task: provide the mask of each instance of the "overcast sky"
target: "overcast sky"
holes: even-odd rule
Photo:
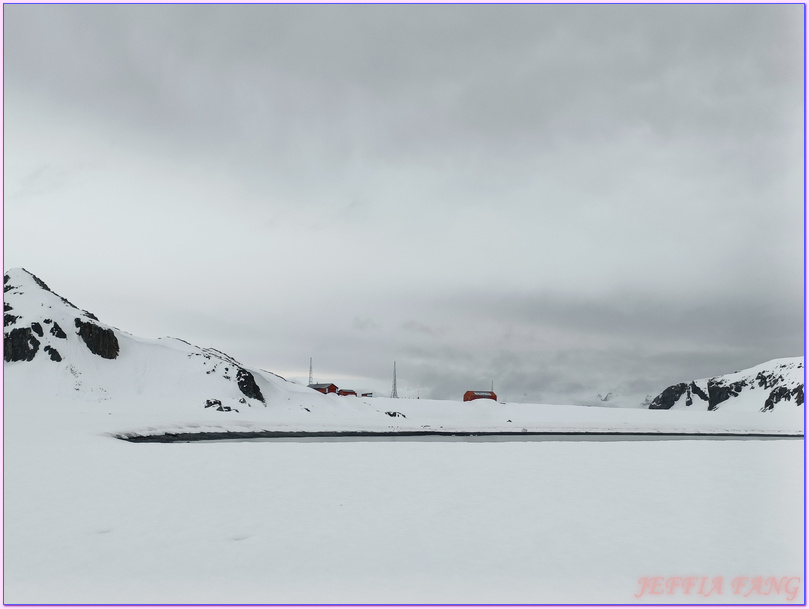
[[[190,6],[4,5],[4,267],[25,266],[62,295],[106,322],[142,337],[174,336],[227,352],[242,362],[306,383],[311,356],[316,379],[388,394],[395,359],[400,395],[459,399],[464,390],[495,388],[502,400],[590,404],[609,391],[634,404],[673,383],[720,374],[803,352],[804,270],[803,131],[803,5],[590,5]]]

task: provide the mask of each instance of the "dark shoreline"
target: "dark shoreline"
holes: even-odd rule
[[[418,430],[406,431],[281,431],[262,430],[258,431],[188,432],[147,435],[133,435],[121,434],[113,436],[119,439],[135,443],[162,443],[229,440],[331,438],[361,439],[366,438],[381,439],[392,438],[449,437],[472,437],[476,438],[499,437],[511,439],[528,438],[538,438],[550,436],[569,436],[581,439],[588,437],[610,437],[632,439],[638,439],[642,436],[652,439],[687,439],[691,438],[788,439],[803,438],[804,434],[708,432],[652,432],[634,431],[622,432],[600,431],[548,431],[536,432],[492,431],[465,432],[453,431],[422,431]]]

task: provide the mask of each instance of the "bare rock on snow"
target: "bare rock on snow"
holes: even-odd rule
[[[266,404],[265,400],[252,374],[246,370],[238,368],[236,377],[238,386],[241,391],[246,397],[257,400]]]
[[[802,357],[777,359],[743,371],[685,383],[678,383],[667,388],[649,403],[648,409],[693,408],[699,410],[714,411],[726,406],[736,408],[736,404],[746,403],[745,409],[755,408],[761,412],[769,412],[774,410],[776,404],[783,402],[790,402],[796,406],[802,406],[804,402],[804,366]]]
[[[80,318],[75,318],[75,325],[79,330],[79,334],[91,352],[106,359],[115,359],[119,353],[119,346],[117,338],[113,330],[102,328],[90,322],[83,322]]]
[[[16,328],[4,334],[4,359],[7,362],[20,361],[32,361],[39,349],[40,343],[33,334],[30,327],[24,328]]]

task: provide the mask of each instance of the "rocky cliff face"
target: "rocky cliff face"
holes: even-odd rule
[[[105,396],[121,385],[129,385],[137,392],[145,389],[148,384],[145,375],[147,370],[165,379],[174,375],[208,395],[199,401],[198,407],[207,408],[214,402],[221,407],[216,410],[229,412],[253,406],[266,406],[266,400],[254,375],[230,356],[214,349],[203,349],[177,339],[141,340],[99,321],[95,315],[79,308],[53,291],[40,279],[25,269],[10,269],[4,276],[4,361],[9,365],[42,365],[42,375],[62,375],[67,377],[75,390]],[[108,361],[114,368],[99,368],[93,361]]]
[[[804,406],[804,389],[805,373],[803,357],[772,360],[752,368],[730,374],[673,385],[667,388],[651,401],[648,409],[688,409],[713,411],[721,408],[734,410],[770,412],[776,409],[792,408]]]

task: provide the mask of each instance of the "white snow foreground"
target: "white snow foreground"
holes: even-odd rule
[[[114,350],[105,325],[44,290],[35,298],[21,271],[8,273],[6,300],[16,318],[5,330],[41,327],[16,334],[14,355],[30,356],[36,338],[36,354],[4,365],[4,600],[5,604],[220,603],[756,603],[804,603],[804,444],[799,438],[614,442],[257,442],[142,444],[118,440],[114,434],[199,430],[290,429],[438,429],[489,430],[801,431],[803,420],[792,411],[757,413],[616,410],[608,408],[326,397],[230,359],[173,339],[146,341],[114,329],[119,355],[109,359],[92,353],[79,333],[83,326],[95,349],[110,356]],[[250,372],[263,400],[245,395],[239,388],[236,368]],[[209,399],[234,408],[230,412],[204,406]],[[62,361],[53,361],[44,346],[57,351]],[[64,332],[50,332],[56,322]]]

